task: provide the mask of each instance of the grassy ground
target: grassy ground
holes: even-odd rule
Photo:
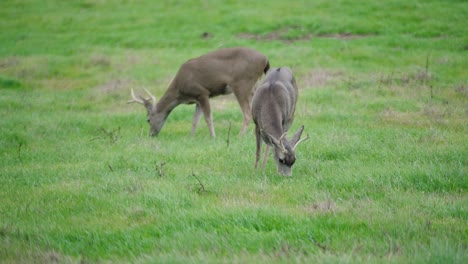
[[[352,263],[466,263],[468,236],[467,220],[468,94],[468,31],[466,27],[468,4],[464,1],[268,1],[6,1],[0,3],[0,238],[0,262],[72,263],[76,262],[203,263],[329,262]],[[300,94],[293,131],[303,124],[311,139],[299,146],[292,179],[278,176],[272,159],[264,172],[253,170],[255,145],[252,124],[246,136],[236,136],[242,121],[241,112],[232,96],[213,100],[216,139],[210,139],[206,124],[201,122],[195,138],[190,136],[192,105],[175,108],[157,139],[147,137],[148,127],[143,106],[127,105],[130,88],[148,88],[158,96],[164,92],[182,62],[211,50],[234,46],[250,46],[269,56],[272,67],[287,65],[296,73]]]

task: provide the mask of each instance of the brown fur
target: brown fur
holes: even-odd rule
[[[181,104],[186,104],[195,103],[196,107],[192,124],[192,135],[203,113],[212,137],[216,137],[213,124],[209,98],[226,94],[234,93],[243,113],[243,125],[240,133],[245,132],[252,118],[250,106],[254,87],[259,78],[269,69],[269,63],[267,57],[255,50],[248,48],[239,47],[222,49],[208,53],[197,58],[189,60],[182,65],[174,79],[165,93],[158,102],[148,103],[141,98],[140,103],[144,104],[148,111],[148,120],[150,124],[150,133],[153,137],[158,134],[163,126],[167,117],[174,108]],[[135,98],[132,102],[138,102]]]
[[[298,90],[295,79],[290,69],[285,67],[271,69],[267,74],[265,79],[258,88],[253,98],[252,105],[252,114],[255,125],[256,145],[256,152],[255,167],[257,167],[260,155],[262,140],[266,143],[265,154],[263,164],[264,167],[270,146],[274,146],[274,155],[278,170],[283,175],[292,176],[292,166],[296,160],[295,153],[296,146],[301,142],[300,138],[304,128],[303,125],[295,134],[291,140],[287,140],[285,136],[293,122],[296,104],[298,96]]]

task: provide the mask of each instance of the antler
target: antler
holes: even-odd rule
[[[131,90],[132,100],[130,100],[126,103],[137,103],[145,105],[144,99],[140,98],[138,98],[135,96],[133,88]]]
[[[287,153],[287,151],[284,145],[282,140],[286,135],[288,133],[283,133],[279,139],[280,145],[283,153]]]
[[[305,138],[301,139],[297,142],[296,143],[293,148],[293,150],[295,150],[299,143],[300,143],[309,139],[309,134],[307,134],[307,136]]]
[[[152,102],[153,109],[156,105],[156,97],[152,94],[145,88],[144,89],[146,92],[151,98],[153,103]]]
[[[141,97],[137,97],[135,96],[133,88],[131,90],[132,99],[127,102],[128,103],[138,103],[143,105],[149,109],[154,109],[156,105],[156,97],[153,95],[145,88],[144,89],[151,99],[145,99]],[[152,100],[152,103],[149,101]]]

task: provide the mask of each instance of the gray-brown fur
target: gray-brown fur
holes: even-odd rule
[[[287,67],[269,69],[267,73],[265,79],[256,91],[252,101],[252,114],[255,125],[256,145],[256,152],[255,167],[257,167],[260,156],[262,141],[266,143],[264,160],[263,161],[263,167],[265,165],[270,146],[274,147],[274,156],[277,167],[280,174],[288,176],[292,176],[292,166],[296,160],[295,153],[295,149],[302,140],[300,140],[304,127],[303,125],[290,140],[286,139],[286,134],[293,122],[296,104],[298,97],[298,89],[292,71]]]
[[[209,98],[220,95],[234,93],[243,113],[243,125],[241,129],[241,133],[245,132],[252,118],[250,107],[254,88],[257,81],[261,78],[262,74],[267,72],[269,68],[268,58],[254,49],[239,47],[222,49],[208,53],[197,58],[189,60],[182,64],[177,74],[167,90],[157,103],[155,97],[150,95],[153,100],[135,97],[132,90],[132,100],[128,103],[135,102],[140,103],[146,106],[150,128],[150,135],[155,136],[159,133],[171,111],[177,106],[181,104],[196,104],[192,125],[192,135],[194,134],[198,123],[203,113],[212,137],[215,137],[215,132],[213,124]]]

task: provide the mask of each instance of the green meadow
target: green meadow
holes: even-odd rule
[[[460,0],[406,0],[216,1],[127,1],[85,0],[69,1],[1,0],[0,5],[0,263],[468,263],[468,2]],[[149,137],[145,108],[128,102],[131,88],[141,95],[144,87],[160,98],[183,62],[213,50],[236,46],[252,47],[266,55],[272,67],[287,66],[293,70],[299,87],[299,98],[291,134],[303,124],[310,139],[299,145],[292,178],[279,176],[271,156],[264,170],[254,170],[255,148],[254,124],[244,136],[237,136],[242,124],[242,113],[233,95],[211,99],[216,138],[211,140],[206,123],[201,119],[195,137],[190,136],[194,105],[181,105],[173,111],[158,137]]]

